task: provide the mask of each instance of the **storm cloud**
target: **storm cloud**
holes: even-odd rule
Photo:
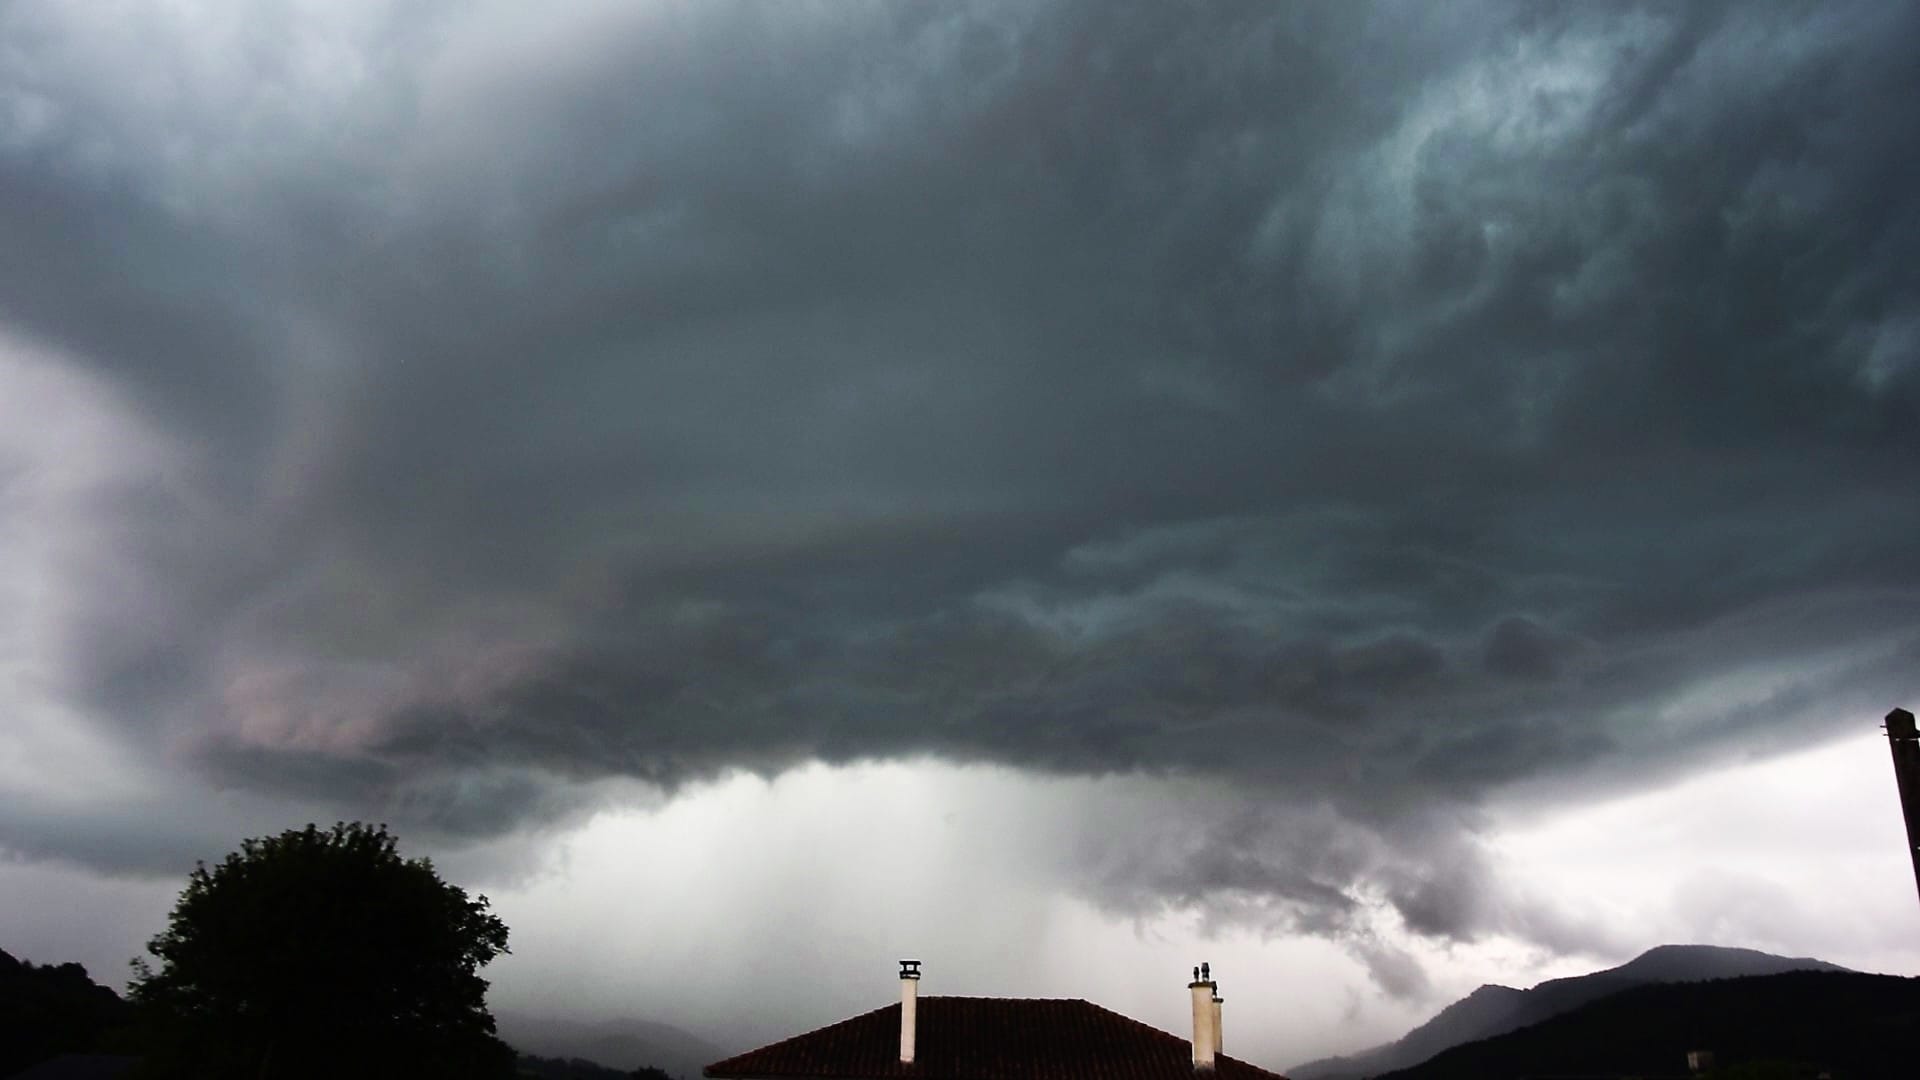
[[[0,370],[0,573],[23,600],[0,626],[23,746],[75,725],[130,756],[176,763],[201,787],[477,840],[574,818],[623,778],[672,792],[734,771],[928,757],[1068,776],[1148,776],[1226,792],[1204,811],[1072,842],[1074,887],[1116,911],[1179,904],[1303,932],[1350,932],[1355,905],[1385,902],[1412,932],[1444,941],[1498,931],[1576,949],[1596,932],[1498,886],[1474,840],[1491,797],[1564,799],[1822,740],[1920,692],[1920,197],[1919,15],[1908,5],[580,5],[255,5],[171,11],[20,2],[0,9]],[[125,871],[151,870],[156,813],[127,811],[126,839],[99,841],[98,809],[63,811],[27,791],[0,802],[0,847]],[[1418,993],[1418,967],[1361,934],[1351,940],[1395,992]]]

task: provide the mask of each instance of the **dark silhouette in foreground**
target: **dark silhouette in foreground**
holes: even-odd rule
[[[140,1009],[151,1076],[304,1078],[361,1075],[482,1078],[514,1076],[516,1055],[495,1034],[479,969],[507,950],[508,927],[488,911],[488,902],[440,879],[427,859],[404,860],[385,828],[357,824],[297,830],[249,841],[219,864],[194,870],[164,930],[147,947],[161,964],[157,972],[138,962],[130,994]]]
[[[1916,888],[1920,888],[1920,728],[1916,727],[1916,716],[1906,708],[1895,708],[1885,716],[1885,730],[1889,742],[1904,819],[1909,858],[1915,875]]]
[[[142,1059],[124,1055],[86,1054],[60,1054],[12,1075],[7,1080],[138,1080],[142,1066]]]
[[[72,963],[38,966],[0,951],[0,1077],[9,1077],[19,1070],[57,1055],[99,1051],[125,1041],[133,1009],[109,988],[94,983],[81,965]]]
[[[148,1065],[149,1041],[174,1042],[176,1038],[156,1030],[151,1017],[145,1027],[135,1027],[136,1008],[109,988],[93,982],[79,964],[35,965],[0,951],[0,1078],[30,1080],[137,1080],[167,1066],[163,1061]],[[676,1073],[650,1065],[616,1068],[573,1055],[550,1057],[517,1053],[513,1075],[548,1080],[683,1080],[698,1073]],[[373,1077],[408,1075],[386,1060],[374,1058],[359,1063],[350,1075]]]

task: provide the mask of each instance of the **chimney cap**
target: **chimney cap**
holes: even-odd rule
[[[903,959],[899,961],[900,967],[899,978],[904,979],[919,979],[921,975],[919,969],[922,961],[911,959]]]

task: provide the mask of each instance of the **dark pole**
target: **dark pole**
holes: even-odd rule
[[[1886,716],[1885,729],[1890,742],[1897,784],[1904,815],[1910,857],[1914,867],[1916,888],[1920,890],[1920,732],[1916,731],[1916,716],[1906,709],[1896,708]]]

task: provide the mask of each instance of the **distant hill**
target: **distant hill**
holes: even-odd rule
[[[548,1058],[521,1053],[517,1060],[517,1075],[530,1080],[637,1080],[668,1080],[666,1073],[654,1069],[650,1075],[645,1071],[621,1071],[579,1058],[568,1059]]]
[[[727,1056],[724,1051],[687,1031],[661,1022],[636,1019],[587,1022],[496,1010],[494,1014],[500,1037],[524,1053],[562,1059],[586,1059],[624,1072],[647,1066],[657,1067],[679,1080],[698,1080],[705,1065]]]
[[[1687,1051],[1711,1050],[1718,1075],[1808,1077],[1826,1073],[1842,1080],[1911,1080],[1920,1061],[1920,979],[1833,971],[1802,971],[1701,982],[1659,983],[1630,988],[1520,1030],[1449,1049],[1412,1068],[1386,1074],[1381,1080],[1494,1080],[1535,1076],[1610,1076],[1685,1077]]]
[[[110,989],[94,983],[80,964],[34,965],[0,950],[0,1076],[8,1076],[35,1063],[62,1053],[79,1053],[103,1049],[131,1020],[131,1008]]]
[[[1848,970],[1813,958],[1786,958],[1754,950],[1700,945],[1664,945],[1651,949],[1625,964],[1588,975],[1550,980],[1527,990],[1486,984],[1396,1041],[1348,1056],[1319,1059],[1286,1071],[1295,1080],[1354,1080],[1408,1068],[1452,1047],[1512,1031],[1567,1012],[1622,990],[1658,983],[1687,982],[1799,971],[1844,972]]]

